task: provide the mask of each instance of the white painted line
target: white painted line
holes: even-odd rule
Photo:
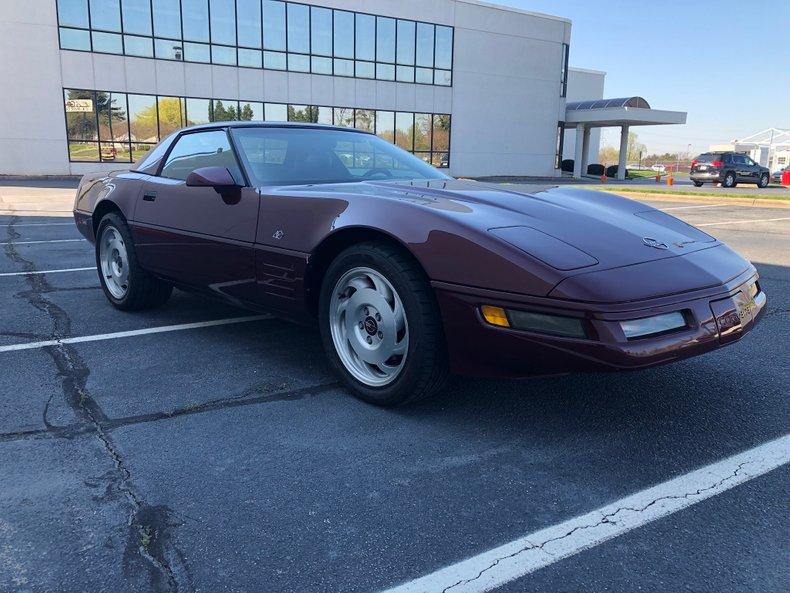
[[[60,239],[58,240],[46,240],[24,241],[16,241],[0,242],[0,245],[25,245],[36,244],[55,243],[78,242],[83,242],[87,239]]]
[[[5,352],[40,348],[50,346],[98,341],[169,332],[242,323],[270,319],[272,315],[257,315],[253,316],[230,318],[200,322],[172,325],[103,334],[83,336],[50,340],[6,345],[0,345],[0,353]]]
[[[50,226],[75,226],[75,222],[59,222],[55,223],[16,223],[12,224],[8,223],[4,223],[0,226],[27,227]]]
[[[786,220],[790,220],[790,217],[780,217],[780,218],[752,220],[729,221],[698,224],[693,225],[699,227],[740,224],[759,223],[781,221]]]
[[[96,267],[94,266],[92,267],[74,268],[66,269],[44,270],[40,271],[20,272],[0,273],[0,277],[16,276],[37,275],[60,273],[75,272],[92,270],[95,271]]]
[[[719,207],[732,206],[732,204],[716,204],[714,205],[703,205],[683,206],[666,208],[662,208],[659,210],[666,211],[682,210],[691,209],[699,209]]]
[[[450,592],[479,593],[488,591],[654,521],[719,494],[790,462],[790,434],[636,493],[586,514],[546,528],[389,590],[385,593],[431,593]]]

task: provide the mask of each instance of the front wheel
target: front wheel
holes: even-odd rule
[[[760,178],[758,185],[759,188],[766,188],[769,184],[770,179],[768,174],[764,173]]]
[[[357,398],[381,406],[403,405],[431,396],[442,387],[448,374],[447,356],[440,316],[433,292],[422,270],[410,256],[399,249],[384,243],[370,242],[348,248],[333,261],[325,275],[321,289],[319,319],[323,344],[328,356],[346,385]]]
[[[141,268],[137,260],[131,234],[125,221],[118,213],[109,213],[100,221],[96,234],[96,262],[102,289],[112,305],[121,310],[140,310],[160,306],[168,300],[172,292],[172,285],[152,276]]]

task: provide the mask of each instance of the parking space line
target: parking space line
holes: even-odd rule
[[[3,222],[0,226],[26,227],[51,226],[73,226],[76,224],[73,222],[64,222],[42,223],[7,223]]]
[[[786,220],[790,220],[790,217],[779,217],[781,218],[766,219],[750,220],[728,221],[708,223],[698,224],[693,225],[699,227],[739,224],[759,223],[781,221]]]
[[[230,318],[200,322],[163,326],[102,334],[65,338],[7,345],[0,345],[0,353],[5,352],[33,349],[64,344],[72,344],[98,341],[177,331],[209,327],[242,323],[271,319],[270,314]]]
[[[14,272],[0,273],[0,277],[18,276],[35,275],[39,275],[59,273],[76,272],[83,271],[96,270],[95,266],[90,267],[74,268],[65,269],[43,270],[42,271]]]
[[[83,242],[87,240],[83,238],[78,239],[69,239],[47,240],[23,241],[14,241],[0,242],[0,245],[25,245],[36,244],[55,243],[78,242]]]
[[[659,210],[666,211],[682,210],[691,209],[702,209],[707,208],[722,207],[731,206],[734,204],[716,204],[712,205],[703,205],[683,206],[666,208],[662,208]]]
[[[433,573],[390,589],[384,593],[430,593],[451,592],[477,593],[488,591],[640,527],[724,492],[790,462],[790,433],[777,439],[636,493],[586,514],[546,528],[439,570]]]

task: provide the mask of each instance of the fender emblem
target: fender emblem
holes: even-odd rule
[[[275,240],[279,240],[283,238],[284,236],[284,231],[280,230],[276,230],[272,236]]]
[[[653,238],[647,237],[642,238],[644,245],[658,249],[664,250],[668,249],[668,245]]]

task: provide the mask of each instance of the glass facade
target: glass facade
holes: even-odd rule
[[[60,47],[64,49],[127,55],[152,58],[304,72],[319,74],[448,86],[452,85],[453,27],[379,16],[278,0],[57,0]]]
[[[64,107],[70,162],[110,162],[127,163],[135,161],[165,136],[185,126],[220,121],[252,121],[256,120],[305,122],[331,124],[366,130],[414,154],[437,167],[449,167],[451,119],[450,114],[399,112],[359,108],[271,103],[217,99],[165,96],[76,89],[64,89]]]

